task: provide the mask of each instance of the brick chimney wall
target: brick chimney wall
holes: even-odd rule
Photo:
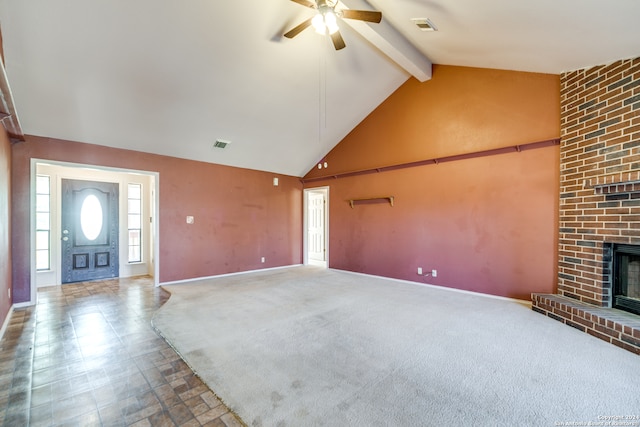
[[[610,243],[640,244],[640,57],[582,70],[561,74],[561,123],[559,243],[558,294],[598,306],[609,307],[611,302]]]

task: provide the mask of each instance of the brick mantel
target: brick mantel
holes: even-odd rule
[[[585,181],[585,188],[593,188],[596,195],[597,194],[633,193],[640,193],[640,171],[634,171],[632,172],[622,173],[587,179]]]

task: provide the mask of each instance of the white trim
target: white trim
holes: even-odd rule
[[[506,301],[514,302],[520,304],[531,307],[532,302],[530,301],[507,297],[500,296],[484,293],[448,287],[430,284],[411,281],[407,280],[374,275],[369,274],[338,269],[332,269],[331,270],[357,275],[374,278],[385,279],[401,283],[416,285],[440,290],[449,291],[471,295],[484,297]]]
[[[30,282],[30,299],[26,302],[35,305],[37,293],[37,279],[36,256],[36,220],[35,216],[36,198],[36,188],[37,162],[32,157],[30,162],[29,189],[29,226],[30,248],[29,254]]]
[[[14,306],[12,305],[9,309],[6,316],[1,328],[0,329],[0,341],[4,336],[4,334],[7,328],[14,311]]]
[[[252,273],[270,271],[303,266],[302,264],[293,264],[291,265],[275,267],[260,269],[250,270],[238,272],[228,273],[217,275],[202,277],[180,280],[160,283],[160,286],[170,285],[187,284],[193,282],[211,279],[227,277],[247,274]]]
[[[448,291],[483,297],[505,301],[513,302],[524,305],[530,308],[532,304],[531,301],[524,300],[471,291],[460,289],[406,280],[351,271],[332,268],[328,270],[361,276],[380,279],[384,279],[400,283],[426,287],[439,290]],[[284,266],[244,271],[211,276],[188,279],[161,283],[161,286],[168,285],[172,285],[187,284],[193,282],[211,279],[227,277],[253,273],[284,269],[295,267],[304,267],[303,263]]]
[[[13,304],[13,307],[17,309],[31,307],[36,305],[37,302],[34,298],[34,301],[29,301],[17,303]]]

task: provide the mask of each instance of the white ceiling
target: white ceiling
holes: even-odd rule
[[[298,176],[302,176],[411,75],[428,74],[429,59],[432,63],[541,72],[554,74],[640,55],[640,0],[544,0],[528,1],[498,0],[370,0],[342,0],[349,8],[382,10],[382,24],[340,25],[347,47],[335,52],[329,39],[307,29],[291,41],[280,36],[314,12],[288,0],[28,0],[0,0],[0,23],[4,42],[5,66],[23,133],[66,139]],[[409,19],[429,17],[440,31],[420,32]],[[225,150],[211,148],[217,138],[232,142]]]

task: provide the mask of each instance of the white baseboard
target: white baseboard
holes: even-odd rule
[[[13,304],[13,308],[23,308],[30,307],[36,305],[36,302],[34,301],[27,301],[25,302],[17,303]]]
[[[14,310],[14,306],[11,306],[5,318],[1,328],[0,329],[0,341],[4,336],[4,334],[13,314]]]
[[[240,275],[258,272],[263,272],[282,269],[294,267],[299,267],[303,264],[294,264],[292,265],[273,267],[269,268],[252,270],[237,272],[223,274],[211,276],[201,277],[160,283],[159,286],[169,285],[184,284],[204,280],[225,277]]]
[[[329,268],[332,270],[347,273],[375,278],[385,279],[403,283],[432,288],[433,289],[455,292],[501,300],[513,302],[524,305],[531,308],[532,302],[530,301],[507,297],[500,296],[484,293],[471,291],[443,286],[424,283],[417,282],[406,280],[374,275],[369,274],[337,269]]]
[[[368,277],[391,280],[392,281],[446,291],[461,293],[506,301],[514,302],[525,306],[531,309],[532,301],[494,295],[485,293],[471,291],[443,286],[417,282],[406,280],[356,272],[332,268],[328,268],[330,270]],[[169,285],[184,284],[197,281],[210,279],[240,275],[259,272],[305,266],[302,264],[291,265],[262,269],[252,270],[197,278],[161,283],[160,286],[165,285]]]

